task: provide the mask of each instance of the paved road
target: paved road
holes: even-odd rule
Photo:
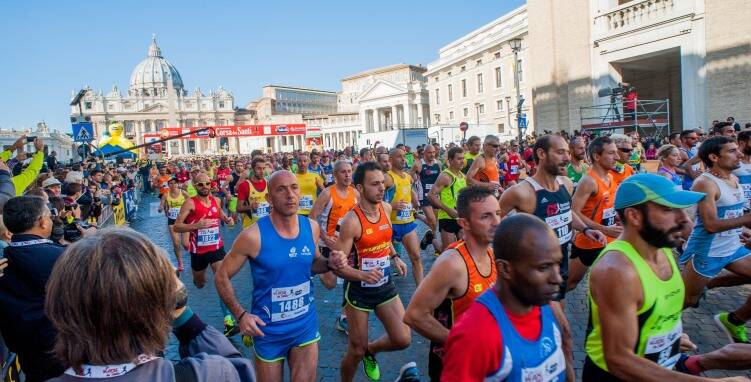
[[[341,300],[341,287],[328,291],[316,280],[315,296],[322,339],[319,344],[320,353],[317,378],[321,381],[334,381],[339,379],[339,365],[347,344],[346,337],[335,329],[335,319],[339,315]],[[683,314],[684,329],[698,346],[700,352],[707,352],[718,348],[726,343],[726,338],[712,322],[712,313],[721,310],[730,310],[742,303],[751,291],[747,286],[709,291],[700,309],[690,309]],[[400,366],[409,361],[417,361],[424,380],[427,380],[427,341],[415,332],[411,348],[402,351],[378,355],[383,381],[395,380]],[[579,375],[584,359],[583,345],[588,316],[588,310],[586,302],[586,282],[568,296],[566,310],[574,333],[576,370]],[[200,290],[193,286],[190,272],[184,272],[181,278],[189,290],[189,304],[206,322],[222,330],[222,317],[210,272],[208,286]],[[139,208],[138,217],[131,225],[134,229],[146,234],[156,243],[167,251],[174,262],[164,216],[151,216],[150,204],[158,202],[155,197],[144,197]],[[246,307],[250,306],[252,289],[250,267],[246,265],[232,281],[240,300]],[[405,307],[414,292],[414,280],[409,276],[395,278]],[[226,249],[230,248],[232,241],[241,229],[238,224],[232,231],[224,227],[222,231]],[[383,328],[375,318],[371,317],[370,325],[371,339],[383,334]],[[431,267],[434,257],[430,248],[421,255],[426,269]],[[166,354],[171,358],[178,358],[176,341],[173,337]],[[251,353],[236,336],[231,340],[242,352],[250,357]],[[711,372],[710,376],[740,375],[739,373]],[[356,376],[357,381],[367,381],[361,368]],[[420,235],[424,232],[425,226],[421,225],[419,229]]]

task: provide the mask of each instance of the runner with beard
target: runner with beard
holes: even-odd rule
[[[412,296],[403,321],[430,341],[428,360],[429,375],[432,381],[439,381],[442,370],[443,345],[452,327],[477,297],[496,282],[496,273],[494,257],[490,248],[495,230],[500,221],[499,205],[491,190],[480,186],[471,186],[458,192],[455,207],[459,217],[458,222],[464,229],[466,239],[453,242],[436,260],[428,274]],[[462,150],[458,147],[454,147],[449,150],[449,156],[460,160],[449,160],[455,170],[461,173]]]
[[[587,171],[589,167],[586,158],[586,146],[584,140],[581,136],[576,136],[571,139],[569,145],[571,156],[571,161],[567,167],[567,176],[572,182],[575,189],[583,176]]]
[[[588,154],[592,161],[592,166],[581,179],[572,198],[572,210],[587,227],[597,230],[605,234],[608,242],[613,240],[622,232],[622,227],[616,224],[616,212],[613,206],[616,192],[616,185],[610,172],[614,165],[618,154],[616,146],[609,137],[603,136],[595,139],[589,144]],[[588,236],[587,228],[576,235],[572,244],[569,268],[568,290],[574,289],[582,279],[587,269],[594,261],[604,247],[603,243]]]
[[[544,135],[536,140],[533,149],[533,155],[538,169],[534,175],[511,187],[500,198],[501,216],[504,217],[513,211],[530,213],[545,221],[553,230],[558,238],[563,256],[560,268],[563,281],[559,296],[554,300],[559,301],[564,299],[567,287],[569,246],[575,230],[582,232],[589,239],[605,246],[606,240],[603,234],[598,230],[588,227],[577,215],[572,213],[572,206],[573,184],[566,176],[566,169],[570,162],[569,149],[564,138],[557,135]]]
[[[700,146],[698,155],[708,170],[695,179],[692,190],[705,193],[706,197],[698,204],[696,223],[680,261],[686,264],[682,275],[686,286],[685,306],[698,306],[699,298],[708,281],[724,269],[728,270],[746,279],[751,278],[751,250],[744,246],[739,239],[744,227],[751,227],[751,214],[744,212],[745,198],[742,186],[731,172],[740,167],[741,155],[735,140],[724,136],[716,136],[707,140]],[[715,316],[715,320],[731,341],[749,343],[748,336],[744,325],[751,317],[751,306],[745,304],[741,308],[731,313],[722,312]]]
[[[453,147],[449,149],[447,154],[448,166],[441,174],[436,181],[430,192],[427,196],[436,207],[441,241],[441,250],[445,250],[450,244],[458,240],[460,232],[462,228],[458,223],[457,198],[461,190],[466,187],[466,177],[461,171],[464,160],[463,150],[459,147]]]
[[[391,244],[392,226],[389,217],[392,207],[382,201],[385,191],[384,176],[381,167],[371,161],[359,164],[354,175],[354,183],[361,197],[354,209],[345,215],[341,225],[342,229],[336,247],[339,251],[348,252],[354,247],[353,258],[354,268],[343,269],[340,275],[346,280],[344,285],[346,304],[345,309],[350,328],[348,349],[342,360],[340,369],[342,381],[353,381],[358,363],[362,361],[366,375],[372,380],[380,380],[380,369],[374,355],[380,352],[400,350],[408,347],[411,342],[411,334],[409,328],[403,323],[404,309],[390,271],[391,262],[403,276],[407,269],[405,263],[399,258]],[[383,325],[386,333],[373,342],[368,342],[368,317],[370,312],[374,312]],[[419,380],[416,364],[410,362],[402,367],[399,380]],[[403,166],[403,162],[395,161],[395,165]]]
[[[466,175],[470,168],[474,160],[477,156],[481,155],[480,151],[481,147],[481,138],[477,136],[471,136],[467,141],[466,146],[467,144],[468,151],[464,152],[464,158],[465,162],[462,172]]]
[[[412,169],[412,172],[417,175],[420,187],[419,188],[420,195],[419,202],[421,208],[425,216],[428,229],[420,243],[420,247],[423,251],[432,243],[437,253],[440,247],[434,237],[434,233],[438,229],[437,225],[436,214],[428,196],[431,189],[434,185],[441,172],[441,163],[435,158],[436,149],[431,145],[427,145],[423,151],[423,156],[421,160],[416,160]]]
[[[689,341],[681,336],[682,332],[681,314],[685,291],[679,269],[673,257],[671,248],[680,245],[681,232],[691,223],[684,209],[713,196],[676,189],[668,179],[655,174],[638,174],[624,180],[617,192],[615,207],[625,228],[617,240],[610,243],[592,266],[589,286],[590,322],[585,344],[586,357],[582,378],[583,382],[634,381],[706,381],[707,379],[679,373],[672,370],[681,358],[680,351]],[[744,378],[731,378],[725,380],[747,380]]]
[[[207,175],[201,173],[193,179],[194,185],[198,194],[194,197],[187,199],[183,204],[173,226],[175,232],[189,232],[189,248],[193,281],[194,285],[200,289],[206,285],[206,270],[210,266],[215,275],[225,256],[224,246],[220,230],[220,221],[230,226],[234,225],[233,219],[226,216],[218,201],[211,194],[211,180]],[[220,299],[220,307],[223,313],[224,321],[224,335],[229,336],[236,334],[238,329],[226,305]]]

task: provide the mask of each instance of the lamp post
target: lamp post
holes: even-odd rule
[[[474,105],[476,110],[476,125],[479,130],[479,108],[480,104],[476,102]]]
[[[519,125],[519,121],[521,114],[523,101],[525,101],[521,97],[519,82],[520,82],[519,75],[518,53],[521,49],[522,43],[522,39],[517,37],[510,40],[509,41],[510,46],[514,55],[514,78],[516,91],[517,103],[517,111],[516,116],[517,122],[517,126],[520,145],[523,140],[523,134],[522,130]]]

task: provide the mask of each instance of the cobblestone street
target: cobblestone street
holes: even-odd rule
[[[719,310],[731,310],[744,301],[749,292],[748,286],[708,291],[700,309],[688,309],[683,316],[684,331],[688,333],[699,348],[699,352],[708,352],[726,344],[726,337],[714,324],[712,315]],[[339,364],[347,345],[347,337],[335,329],[335,319],[339,315],[342,298],[341,286],[329,291],[316,281],[316,305],[319,317],[321,334],[318,376],[319,381],[335,381],[339,379]],[[378,355],[383,381],[395,380],[400,366],[409,361],[417,361],[423,380],[427,380],[427,353],[428,341],[414,333],[412,345],[407,350]],[[200,290],[194,287],[186,258],[186,271],[180,276],[189,289],[189,304],[206,322],[222,330],[222,315],[210,272],[208,286]],[[588,310],[586,302],[586,283],[582,283],[567,299],[566,311],[574,334],[576,370],[579,376],[584,358],[583,344],[588,317]],[[145,197],[140,206],[137,219],[130,225],[135,229],[146,234],[173,257],[165,220],[162,215],[150,216],[150,204],[158,201],[155,197]],[[232,281],[239,298],[246,307],[250,307],[251,293],[250,267],[246,265]],[[414,283],[412,276],[395,278],[405,307],[414,292]],[[227,252],[241,228],[238,224],[232,231],[224,227],[222,232]],[[373,314],[370,323],[370,338],[374,339],[383,333],[383,328]],[[425,268],[429,269],[434,259],[431,246],[421,254]],[[247,356],[252,356],[252,352],[241,343],[240,336],[234,336],[231,341]],[[177,358],[177,343],[173,336],[167,354],[169,358]],[[710,376],[740,375],[738,373],[710,372]],[[367,381],[361,367],[355,380]],[[420,237],[425,232],[425,225],[419,227]]]

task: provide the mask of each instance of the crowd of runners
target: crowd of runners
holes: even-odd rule
[[[525,142],[501,142],[497,136],[470,137],[464,145],[374,148],[267,154],[257,150],[247,156],[178,159],[142,169],[145,193],[159,193],[179,273],[189,265],[196,288],[206,287],[206,271],[211,267],[224,320],[223,336],[180,307],[176,328],[193,328],[192,337],[176,329],[183,356],[197,357],[200,349],[230,358],[238,380],[282,381],[287,367],[291,381],[316,380],[320,335],[314,287],[341,288],[341,312],[334,325],[349,339],[339,367],[341,381],[353,381],[360,366],[369,380],[381,380],[381,368],[399,369],[398,381],[420,381],[418,363],[427,363],[430,381],[703,381],[702,372],[713,369],[751,369],[751,350],[745,324],[751,317],[751,298],[738,302],[737,309],[710,317],[727,337],[728,346],[700,355],[682,324],[682,311],[701,305],[705,289],[744,285],[751,279],[751,134],[722,124],[705,137],[702,131],[688,130],[672,135],[655,152],[660,164],[648,170],[642,141],[637,133],[590,136],[539,135]],[[587,287],[588,323],[585,344],[575,344],[564,308],[568,291]],[[429,353],[399,365],[378,364],[378,354],[408,348],[416,334],[430,340]],[[130,364],[114,377],[130,381],[130,370],[141,370],[151,359],[109,359],[104,355],[96,358],[104,369]],[[252,301],[239,301],[231,280],[247,262],[251,265],[252,287]],[[224,353],[230,337],[237,335],[254,351],[254,366]],[[89,237],[138,243],[143,238],[106,230]],[[394,277],[406,277],[417,286],[409,301],[403,301]],[[241,223],[242,230],[226,251],[220,226],[232,227]],[[94,367],[77,363],[57,380],[72,381]],[[96,242],[90,239],[74,245],[60,257],[66,261]],[[81,362],[94,360],[70,357],[72,345],[64,341],[53,346],[56,353]],[[371,312],[385,330],[377,339],[368,335]],[[585,351],[584,369],[575,376],[573,352]],[[437,256],[429,270],[423,267],[420,253],[427,250]],[[61,334],[68,324],[57,318],[51,320]],[[56,308],[55,300],[47,294],[47,311]],[[428,226],[422,238],[418,236],[418,223]],[[211,364],[198,362],[195,373]]]

